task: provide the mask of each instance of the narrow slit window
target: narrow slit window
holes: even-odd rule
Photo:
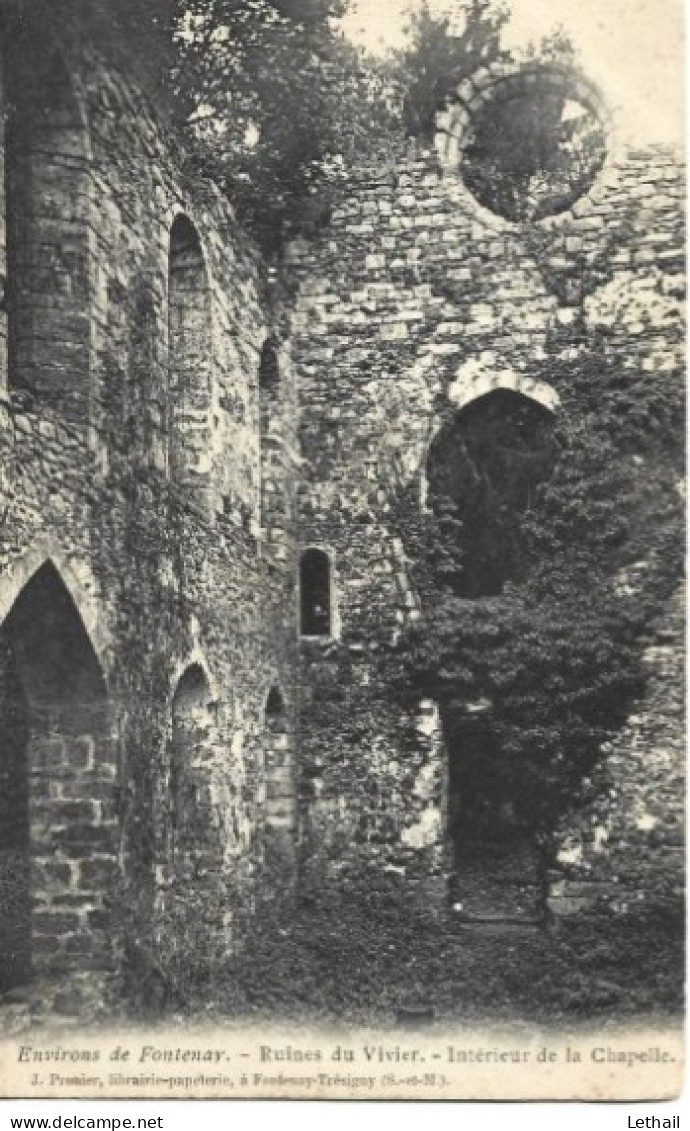
[[[285,706],[282,694],[277,687],[272,687],[267,698],[265,709],[265,721],[267,729],[272,732],[283,732],[285,729]]]
[[[323,550],[311,549],[303,553],[300,564],[301,632],[302,636],[331,636],[331,589],[330,562],[327,554]]]
[[[261,396],[271,400],[277,396],[280,380],[280,370],[276,345],[272,339],[268,339],[264,344],[261,353],[259,369],[259,387]]]

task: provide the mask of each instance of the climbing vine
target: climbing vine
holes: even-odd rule
[[[624,355],[612,333],[584,336],[575,329],[548,360],[549,379],[560,395],[562,407],[554,420],[547,472],[516,511],[516,500],[479,489],[490,480],[492,452],[485,444],[484,463],[473,464],[481,513],[470,515],[450,490],[413,524],[408,509],[400,525],[421,602],[421,617],[407,627],[394,649],[395,683],[411,694],[433,696],[439,703],[450,753],[468,713],[482,711],[484,739],[463,753],[464,812],[479,833],[511,837],[518,828],[542,848],[547,862],[559,821],[581,798],[602,755],[602,746],[622,725],[645,681],[642,653],[652,625],[678,581],[682,567],[682,506],[677,486],[682,470],[682,371],[660,373],[645,363],[646,342]],[[520,569],[493,588],[462,587],[477,549],[478,531],[484,531],[483,563],[519,549]]]

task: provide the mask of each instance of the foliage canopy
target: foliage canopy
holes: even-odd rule
[[[405,48],[379,59],[347,40],[340,24],[348,0],[241,0],[179,0],[175,60],[169,81],[177,120],[185,129],[199,161],[227,191],[242,216],[269,250],[276,248],[296,230],[326,214],[333,199],[357,167],[380,162],[400,150],[407,136],[430,137],[435,113],[454,85],[482,63],[506,57],[499,40],[506,15],[490,0],[458,0],[457,13],[465,27],[455,36],[449,16],[435,16],[426,2],[411,17],[409,42]]]

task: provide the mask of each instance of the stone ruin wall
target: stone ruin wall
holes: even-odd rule
[[[299,290],[293,307],[241,232],[227,203],[211,185],[192,183],[137,88],[93,48],[68,45],[59,57],[38,40],[30,44],[33,73],[51,72],[51,104],[25,102],[7,53],[3,69],[3,104],[21,103],[22,130],[2,137],[0,268],[8,280],[0,325],[0,670],[3,742],[24,748],[28,799],[31,841],[1,845],[2,884],[33,904],[11,927],[22,940],[29,931],[35,971],[43,977],[74,971],[62,1005],[77,1008],[91,973],[114,968],[114,920],[139,942],[126,956],[148,976],[193,946],[207,947],[209,960],[235,945],[259,902],[291,887],[300,861],[303,882],[328,883],[363,863],[406,878],[437,907],[448,898],[447,767],[436,707],[424,701],[409,715],[377,681],[374,648],[391,638],[416,608],[401,538],[390,517],[401,488],[422,503],[425,454],[443,414],[496,386],[518,390],[553,408],[548,369],[574,319],[617,324],[624,350],[664,378],[683,270],[680,175],[672,153],[630,152],[609,162],[598,187],[550,236],[549,268],[566,286],[553,290],[517,227],[495,221],[429,151],[359,181],[320,236],[293,245],[284,283]],[[679,657],[677,612],[647,655],[664,673],[608,763],[620,802],[564,834],[563,871],[551,878],[553,903],[577,911],[599,882],[610,892],[622,853],[635,892],[679,859],[678,740],[669,738],[683,707],[665,674]],[[298,640],[298,548],[325,550],[332,564],[332,617],[329,637]],[[620,227],[610,280],[582,302],[572,265]],[[654,301],[655,328],[643,332],[639,311]],[[32,114],[40,116],[41,130],[25,130]]]
[[[515,389],[555,412],[567,411],[550,382],[550,364],[569,355],[573,325],[584,325],[587,337],[605,326],[625,358],[665,381],[683,353],[683,192],[679,161],[670,149],[635,150],[618,145],[610,122],[608,159],[593,188],[567,213],[542,222],[539,255],[523,230],[479,205],[457,173],[459,123],[447,113],[434,151],[413,152],[397,165],[364,175],[336,210],[324,235],[292,247],[292,269],[300,281],[294,341],[301,399],[300,436],[306,471],[300,510],[300,542],[326,548],[333,559],[338,629],[331,639],[302,641],[303,709],[301,748],[306,841],[314,843],[317,874],[337,875],[362,862],[420,881],[423,899],[448,899],[448,771],[436,708],[429,700],[407,719],[390,704],[396,688],[377,686],[376,654],[415,611],[416,598],[409,585],[395,502],[406,489],[416,508],[425,498],[425,460],[431,440],[457,410],[495,388]],[[604,800],[587,809],[575,829],[565,829],[558,870],[550,876],[550,906],[558,915],[580,911],[601,898],[621,908],[653,891],[660,875],[682,891],[683,703],[680,687],[683,641],[678,603],[645,654],[653,676],[648,693],[606,761]],[[531,897],[523,860],[503,875],[504,893],[488,875],[465,878],[468,906],[478,913],[522,914]],[[586,265],[604,257],[607,272],[593,289],[585,284]],[[487,72],[475,84],[481,95],[494,80]]]
[[[156,967],[159,947],[174,961],[190,945],[220,953],[234,944],[257,903],[294,879],[296,843],[295,770],[295,386],[281,305],[263,267],[221,195],[209,185],[191,184],[137,89],[90,47],[57,53],[36,38],[22,45],[35,73],[46,75],[52,106],[37,91],[24,91],[5,55],[3,102],[20,107],[2,147],[3,220],[0,260],[9,260],[7,298],[0,320],[3,361],[0,383],[0,612],[5,715],[0,724],[7,749],[27,727],[31,853],[24,843],[2,844],[3,890],[16,883],[18,854],[35,906],[26,925],[38,974],[113,967],[114,919],[142,941],[133,962]],[[268,337],[276,338],[280,371],[260,415],[259,376],[262,346]],[[67,687],[60,671],[90,672],[99,690]],[[172,250],[179,255],[177,276],[170,267]],[[265,716],[272,688],[274,716]],[[28,702],[18,704],[18,681]]]

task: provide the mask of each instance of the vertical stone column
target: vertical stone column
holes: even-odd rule
[[[64,61],[51,44],[27,35],[26,40],[14,45],[11,59],[6,60],[6,86],[11,113],[7,119],[6,142],[7,303],[9,323],[7,329],[8,381],[13,388],[26,390],[46,405],[83,424],[88,418],[91,389],[91,335],[92,255],[89,230],[90,184],[90,145],[85,114]]]

